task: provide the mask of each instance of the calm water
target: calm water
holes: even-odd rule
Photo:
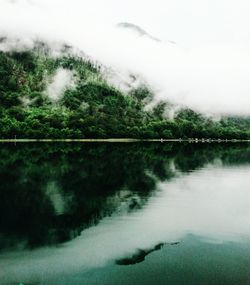
[[[42,284],[46,285],[123,284],[250,284],[250,146],[246,144],[212,144],[146,144],[134,143],[116,144],[112,143],[102,144],[87,144],[0,144],[0,284]]]

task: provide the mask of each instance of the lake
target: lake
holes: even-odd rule
[[[250,284],[250,145],[246,143],[211,144],[157,143],[30,143],[7,144],[2,143],[0,149],[0,284],[51,285],[114,284]]]

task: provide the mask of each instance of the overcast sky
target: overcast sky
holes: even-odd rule
[[[140,75],[151,84],[155,91],[157,100],[165,99],[175,103],[187,106],[203,112],[221,114],[245,114],[250,115],[250,17],[250,2],[246,0],[131,0],[122,1],[113,0],[0,0],[0,35],[20,37],[27,45],[31,39],[38,38],[50,41],[64,41],[75,46],[106,65],[123,72],[132,72]],[[154,42],[151,38],[140,37],[131,31],[124,31],[117,28],[116,24],[122,22],[128,22],[138,25],[153,36],[161,39],[162,43]],[[176,45],[169,44],[169,40],[176,42]]]
[[[98,7],[98,2],[102,4],[102,11],[105,11],[106,20],[112,23],[123,21],[133,22],[143,27],[157,36],[165,40],[173,40],[184,46],[200,45],[205,44],[250,44],[250,34],[249,30],[250,22],[250,2],[247,0],[172,0],[132,0],[120,1],[114,0],[96,1],[96,0],[92,2],[92,7]]]

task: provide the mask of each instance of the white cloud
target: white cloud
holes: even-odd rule
[[[214,0],[167,1],[159,0],[154,1],[128,0],[123,2],[112,0],[101,1],[97,0],[32,0],[12,1],[0,0],[0,35],[9,35],[21,37],[26,41],[34,37],[52,42],[59,41],[64,41],[75,46],[101,62],[118,70],[140,74],[157,90],[156,98],[170,100],[177,104],[182,104],[207,113],[245,114],[250,115],[250,83],[248,79],[250,72],[250,33],[248,29],[250,22],[249,16],[250,10],[250,4],[245,0],[236,1]],[[120,22],[131,22],[139,25],[153,36],[163,39],[163,43],[155,42],[145,37],[138,37],[128,31],[122,31],[114,26]],[[173,40],[177,42],[177,46],[169,45],[166,40]]]
[[[73,88],[74,86],[74,75],[72,71],[66,69],[60,68],[56,71],[56,73],[52,79],[52,81],[48,86],[46,92],[46,93],[51,100],[55,102],[59,100],[64,91],[68,88]]]

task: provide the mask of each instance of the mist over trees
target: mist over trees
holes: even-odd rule
[[[145,110],[145,104],[152,99],[152,93],[144,86],[135,89],[126,94],[107,83],[101,74],[100,67],[88,60],[68,55],[63,55],[59,57],[51,57],[44,53],[39,53],[32,50],[19,52],[0,52],[0,138],[10,139],[15,137],[20,138],[130,138],[142,138],[146,139],[159,138],[198,138],[245,139],[250,138],[250,118],[236,117],[225,117],[217,122],[189,109],[182,109],[177,112],[174,119],[168,119],[164,116],[167,105],[163,101],[150,110]],[[46,91],[53,79],[58,69],[70,70],[74,78],[73,86],[66,88],[57,100],[51,100]]]

